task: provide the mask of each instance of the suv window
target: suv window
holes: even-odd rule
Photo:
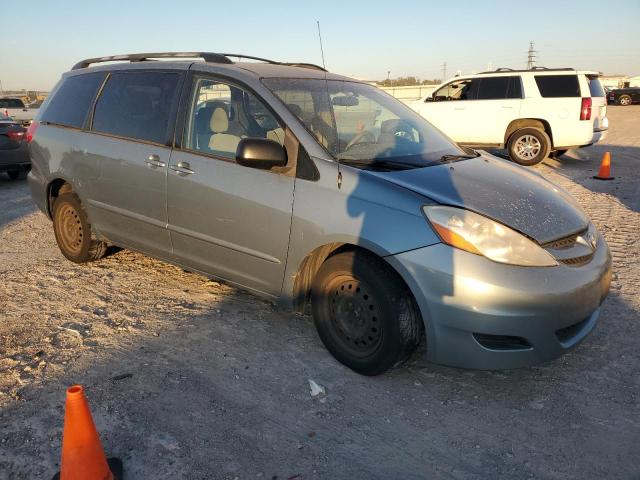
[[[198,78],[195,82],[185,129],[185,148],[235,160],[237,146],[241,139],[249,137],[270,139],[283,145],[284,141],[284,129],[267,107],[254,94],[236,86],[205,78]]]
[[[117,72],[111,74],[96,104],[92,126],[93,131],[162,144],[166,142],[168,129],[175,111],[176,94],[180,73],[152,72]]]
[[[579,84],[577,75],[536,75],[534,77],[540,93],[543,98],[577,97],[581,97]]]
[[[41,117],[41,121],[58,125],[78,128],[82,128],[96,94],[106,75],[104,72],[84,74],[65,78],[60,86],[54,93]]]
[[[20,108],[20,109],[24,108],[24,103],[19,99],[0,99],[0,108]]]
[[[435,92],[433,96],[433,101],[469,100],[475,96],[479,84],[478,80],[466,79],[452,82],[444,86]]]
[[[598,77],[594,76],[586,76],[589,84],[590,94],[591,97],[604,97],[605,93],[604,89]]]
[[[495,77],[484,77],[479,79],[479,86],[477,90],[477,95],[472,99],[482,100],[507,99],[522,98],[520,77],[516,76],[499,76]]]

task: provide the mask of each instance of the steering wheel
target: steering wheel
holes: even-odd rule
[[[364,143],[375,143],[377,140],[375,134],[368,130],[364,130],[359,133],[349,142],[345,148],[345,151],[349,150],[352,147],[357,144]]]

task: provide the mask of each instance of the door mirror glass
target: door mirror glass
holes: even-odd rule
[[[274,167],[282,167],[286,165],[287,161],[286,153],[283,147],[277,142],[272,140],[260,138],[245,138],[239,141],[236,153],[236,162],[240,165],[248,167],[268,170]]]

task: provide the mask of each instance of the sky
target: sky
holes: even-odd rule
[[[360,79],[377,80],[413,75],[423,79],[443,79],[443,63],[447,62],[447,78],[459,71],[466,73],[500,67],[525,68],[530,40],[534,41],[537,65],[551,67],[571,67],[600,71],[609,74],[640,75],[640,0],[591,1],[533,0],[525,1],[489,0],[419,1],[335,0],[315,1],[229,1],[107,0],[31,0],[27,2],[0,0],[0,9],[3,20],[0,47],[0,81],[4,89],[50,90],[64,72],[80,59],[115,54],[162,51],[207,51],[240,53],[285,61],[322,63],[316,21],[320,22],[326,66],[331,71]]]

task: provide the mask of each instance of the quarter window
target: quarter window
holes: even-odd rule
[[[536,75],[535,80],[542,98],[580,97],[580,89],[577,75]]]
[[[263,138],[275,141],[282,145],[284,141],[284,128],[264,104],[253,94],[239,87],[210,79],[200,78],[196,79],[185,129],[185,148],[235,160],[237,146],[242,138]]]
[[[41,121],[58,125],[78,128],[82,128],[96,94],[105,77],[105,73],[101,72],[97,73],[83,74],[65,78],[60,86],[54,93],[41,117]]]
[[[25,106],[21,99],[0,99],[0,108],[5,108],[20,109],[25,108]]]
[[[93,131],[156,143],[164,144],[167,140],[169,127],[175,111],[176,95],[180,74],[176,73],[154,72],[119,72],[111,74],[96,105],[92,127]]]

